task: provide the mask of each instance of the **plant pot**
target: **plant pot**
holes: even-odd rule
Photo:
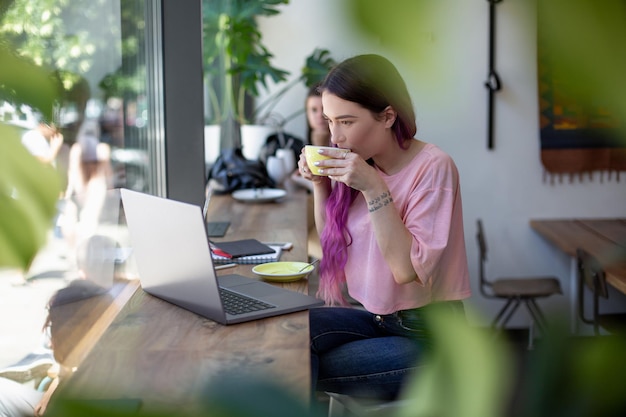
[[[241,135],[242,151],[245,158],[251,160],[258,160],[262,146],[265,144],[268,137],[276,132],[276,127],[263,125],[241,125]]]
[[[205,164],[209,165],[213,164],[219,155],[220,151],[220,125],[205,125],[204,130],[204,140]]]

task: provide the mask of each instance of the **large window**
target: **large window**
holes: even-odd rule
[[[125,187],[157,194],[165,194],[163,160],[162,72],[154,69],[160,67],[160,2],[140,0],[106,1],[88,0],[70,0],[62,6],[52,0],[15,0],[1,17],[0,34],[2,41],[18,54],[50,70],[64,86],[52,121],[63,134],[64,144],[55,162],[63,177],[69,193],[82,194],[87,186],[89,173],[75,171],[72,158],[80,158],[81,162],[91,159],[110,164],[110,170],[105,171],[108,186]],[[38,115],[29,108],[4,101],[2,105],[2,121],[19,125],[25,130],[37,128]],[[100,146],[97,155],[90,155],[91,147],[96,146],[95,139]]]
[[[64,87],[57,98],[53,116],[45,118],[35,110],[6,95],[0,96],[0,123],[19,127],[22,138],[33,137],[22,141],[32,153],[45,153],[56,147],[52,143],[55,129],[63,135],[63,144],[50,161],[62,179],[57,216],[50,225],[48,241],[27,271],[10,271],[0,266],[0,280],[10,273],[14,287],[22,285],[33,287],[30,294],[15,288],[15,303],[28,302],[18,336],[0,325],[0,333],[7,335],[12,342],[0,349],[0,367],[17,359],[21,349],[31,349],[39,338],[48,296],[71,280],[81,278],[80,253],[104,222],[114,222],[106,200],[112,189],[122,187],[168,197],[177,182],[185,184],[190,183],[173,174],[174,182],[167,177],[165,86],[163,27],[169,24],[163,13],[164,3],[173,4],[172,0],[70,0],[63,2],[52,0],[13,0],[6,8],[0,7],[0,42],[16,54],[49,72]],[[174,114],[170,125],[185,124],[177,121]],[[170,165],[170,172],[186,172]],[[198,199],[202,198],[202,189],[196,186]],[[172,159],[172,163],[182,164],[181,157]],[[202,147],[202,137],[189,138],[198,142]],[[176,138],[172,137],[171,148],[176,148]],[[203,182],[203,167],[197,184]],[[3,307],[12,307],[10,302],[3,303]]]

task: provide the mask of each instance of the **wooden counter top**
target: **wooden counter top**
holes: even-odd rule
[[[62,388],[62,393],[72,398],[102,399],[113,398],[136,398],[142,401],[144,410],[171,410],[180,413],[194,410],[207,384],[218,382],[226,376],[245,378],[259,377],[276,382],[286,387],[303,401],[308,401],[310,388],[310,364],[308,311],[228,326],[221,325],[152,296],[137,288],[98,340],[93,341],[84,360],[76,360],[77,370]],[[265,242],[293,242],[293,250],[283,252],[281,260],[307,261],[306,192],[291,192],[279,202],[263,204],[250,204],[237,202],[229,196],[212,196],[207,219],[232,221],[224,240],[232,240],[252,237]],[[240,265],[235,268],[217,271],[221,274],[236,273],[250,277],[255,277],[251,270],[254,265]],[[293,290],[308,292],[308,284],[306,279],[291,283],[276,284]]]

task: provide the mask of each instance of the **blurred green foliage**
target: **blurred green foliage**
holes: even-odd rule
[[[0,267],[15,267],[27,270],[38,251],[46,242],[47,232],[51,227],[51,221],[56,211],[56,203],[60,190],[60,180],[55,169],[41,163],[31,155],[21,143],[18,129],[0,123]]]
[[[430,318],[430,325],[433,330],[433,357],[418,371],[403,396],[411,402],[399,411],[398,417],[500,417],[508,404],[514,377],[514,362],[509,348],[501,338],[494,338],[488,331],[467,325],[465,321],[442,312]]]
[[[56,80],[50,72],[26,59],[20,57],[0,43],[0,61],[2,64],[0,67],[0,99],[15,104],[28,104],[37,109],[49,120],[51,120],[53,111],[54,104],[59,94],[59,86]]]
[[[80,79],[80,74],[85,74],[93,67],[96,52],[109,39],[103,36],[102,28],[108,31],[116,30],[119,26],[108,21],[98,14],[99,7],[94,7],[94,3],[106,4],[108,0],[14,0],[6,2],[5,7],[0,9],[0,43],[20,57],[26,58],[37,66],[54,68],[65,90],[70,90]]]
[[[107,31],[115,30],[120,25],[109,25],[98,14],[93,2],[106,6],[108,0],[0,0],[0,102],[5,101],[17,107],[27,105],[40,112],[45,120],[58,122],[56,112],[65,100],[76,101],[72,95],[83,87],[84,79],[81,75],[89,71],[93,64],[95,51],[107,40],[94,27],[103,28]],[[43,165],[25,150],[20,141],[21,131],[0,124],[0,266],[28,268],[52,227],[51,221],[56,211],[56,202],[60,195],[61,179],[52,167]],[[68,21],[73,23],[71,34],[66,25]]]
[[[60,178],[51,166],[45,166],[29,153],[21,143],[20,130],[0,123],[0,267],[14,267],[27,270],[39,249],[46,242],[47,232],[51,226],[51,221],[56,211],[56,204],[60,191]],[[44,117],[51,117],[58,90],[55,80],[48,71],[26,60],[20,58],[0,46],[0,98],[9,98],[11,102],[29,105],[40,110]]]
[[[536,351],[528,352],[523,371],[519,378],[521,382],[518,388],[518,408],[513,416],[520,417],[571,417],[582,416],[615,417],[622,416],[626,406],[626,388],[623,381],[626,370],[626,335],[586,336],[572,336],[565,320],[554,320],[544,336],[538,340]]]

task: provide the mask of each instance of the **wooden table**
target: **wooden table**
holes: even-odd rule
[[[615,218],[610,219],[536,219],[530,221],[530,226],[543,237],[571,257],[570,280],[570,306],[573,323],[577,319],[577,275],[576,252],[578,247],[586,250],[600,261],[605,271],[608,283],[626,295],[626,218]],[[573,324],[573,330],[577,327]]]
[[[229,326],[223,326],[154,297],[138,288],[125,304],[115,319],[93,346],[89,354],[77,365],[78,369],[63,386],[60,394],[76,398],[102,399],[111,398],[137,398],[142,400],[144,410],[171,410],[178,414],[195,410],[202,392],[208,383],[218,383],[223,377],[260,378],[265,381],[274,381],[286,387],[303,401],[308,401],[310,386],[310,365],[308,312],[301,312]],[[293,249],[283,253],[282,260],[307,261],[306,192],[289,193],[281,202],[262,204],[248,204],[237,202],[229,196],[212,196],[208,219],[232,221],[224,240],[253,237],[266,242],[293,242]],[[233,269],[223,270],[220,274],[238,273],[253,278],[252,265],[240,265]],[[308,292],[307,280],[277,285],[303,292]]]

